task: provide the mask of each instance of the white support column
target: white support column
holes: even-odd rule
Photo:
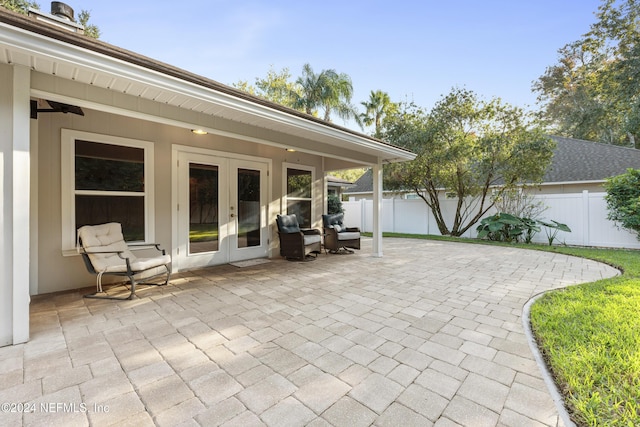
[[[29,340],[29,267],[30,251],[29,247],[30,201],[30,69],[18,66],[0,69],[1,92],[0,101],[0,129],[0,185],[3,195],[0,210],[0,230],[2,234],[0,241],[0,269],[1,273],[0,292],[0,345],[19,344]]]
[[[383,185],[382,176],[383,168],[381,163],[375,164],[372,169],[373,181],[373,255],[376,257],[383,257],[382,229],[382,195]]]

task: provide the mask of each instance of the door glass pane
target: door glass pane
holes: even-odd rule
[[[217,251],[219,246],[219,232],[218,215],[219,211],[218,176],[218,166],[191,163],[189,169],[189,253],[197,253]]]
[[[238,193],[237,197],[238,203],[238,247],[243,248],[247,247],[260,246],[261,242],[260,229],[260,170],[238,169]]]
[[[118,196],[96,195],[76,195],[75,199],[76,215],[76,228],[86,225],[93,225],[111,222],[117,222],[122,224],[122,228],[125,241],[145,241],[145,214],[144,197],[138,196]]]

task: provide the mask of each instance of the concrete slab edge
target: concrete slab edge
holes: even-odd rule
[[[560,417],[566,427],[576,427],[576,425],[571,419],[565,406],[563,397],[556,385],[552,375],[548,367],[543,358],[533,334],[531,327],[530,316],[530,308],[536,300],[548,292],[554,291],[552,290],[535,295],[524,305],[522,320],[525,333],[529,346],[538,365],[545,383],[556,406]]]

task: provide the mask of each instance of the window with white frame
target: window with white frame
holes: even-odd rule
[[[76,230],[83,225],[92,225],[113,222],[121,223],[125,241],[152,241],[153,219],[152,203],[153,191],[153,144],[148,142],[68,130],[63,130],[62,139],[62,164],[63,250],[69,250],[75,246]]]
[[[301,227],[306,228],[310,228],[312,223],[313,187],[313,168],[296,165],[295,167],[286,167],[286,214],[295,214]]]

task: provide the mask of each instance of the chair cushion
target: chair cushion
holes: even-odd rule
[[[337,233],[337,237],[339,241],[342,240],[350,240],[359,239],[360,237],[360,233],[358,232],[348,232],[345,231]]]
[[[165,255],[152,258],[137,258],[134,262],[130,262],[131,268],[133,272],[138,272],[153,268],[162,266],[170,263],[171,259],[170,255]],[[115,262],[112,264],[107,266],[105,272],[110,273],[123,272],[127,272],[126,264],[125,260],[121,259],[115,255],[122,262],[118,263],[116,261],[118,260],[112,260]]]
[[[285,234],[301,232],[297,218],[295,214],[289,215],[278,215],[276,221],[278,226],[278,230],[282,233],[287,233]]]
[[[94,226],[84,226],[78,229],[78,238],[81,243],[83,248],[88,252],[113,252],[104,254],[96,253],[90,253],[89,256],[91,263],[96,271],[120,271],[111,269],[125,267],[122,271],[126,271],[126,261],[115,252],[121,252],[122,257],[129,258],[131,263],[135,262],[136,258],[128,248],[122,233],[121,224],[117,223],[107,223]]]
[[[321,242],[321,235],[317,234],[313,234],[315,235],[304,235],[304,244],[305,246],[316,243]]]
[[[339,213],[337,214],[322,215],[323,221],[323,226],[329,228],[333,226],[338,225],[343,228],[344,213]]]

